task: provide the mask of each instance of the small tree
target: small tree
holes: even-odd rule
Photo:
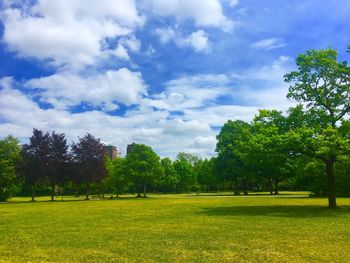
[[[105,183],[107,187],[107,188],[112,189],[116,194],[118,198],[120,193],[121,194],[127,183],[128,183],[126,175],[126,167],[125,162],[126,162],[125,158],[117,158],[113,160],[112,160],[108,158],[106,160],[106,167],[108,172],[108,176],[105,179]]]
[[[10,135],[0,141],[0,201],[6,201],[10,196],[9,189],[15,184],[16,180],[16,168],[20,160],[20,153],[21,149],[19,145],[19,141],[15,138]]]
[[[89,198],[89,193],[92,183],[101,183],[105,177],[107,173],[105,166],[105,155],[104,144],[97,138],[88,133],[84,137],[80,138],[78,143],[73,143],[72,148],[72,152],[75,164],[76,169],[75,174],[77,176],[76,180],[81,183],[85,185],[86,200],[90,199]]]
[[[153,151],[151,147],[141,144],[136,144],[130,153],[126,156],[126,162],[127,172],[129,176],[135,187],[139,197],[141,197],[141,192],[143,192],[143,196],[146,197],[147,185],[153,182],[156,178],[161,176],[164,172],[160,163],[160,159],[157,154]]]

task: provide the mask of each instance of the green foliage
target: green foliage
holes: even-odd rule
[[[194,167],[199,160],[200,159],[196,156],[192,155],[188,153],[179,153],[173,165],[179,179],[179,190],[182,191],[188,192],[192,190],[197,185],[197,181],[196,174],[194,168]]]
[[[218,142],[217,143],[216,150],[218,154],[216,166],[218,173],[223,180],[230,180],[234,185],[234,190],[235,194],[239,194],[239,181],[240,179],[243,183],[244,192],[246,193],[246,184],[247,178],[249,171],[248,172],[249,161],[247,143],[252,135],[251,130],[251,125],[243,121],[238,120],[234,121],[229,120],[227,123],[225,123],[217,137]]]
[[[10,135],[0,140],[0,201],[5,201],[11,196],[10,190],[14,185],[17,179],[16,174],[16,168],[21,158],[20,153],[21,147],[20,149],[19,141],[15,138]]]
[[[310,50],[303,54],[299,55],[296,60],[298,70],[285,75],[285,81],[291,83],[292,83],[289,89],[288,97],[296,100],[300,102],[306,102],[308,108],[318,112],[323,115],[327,123],[335,127],[337,121],[341,120],[344,116],[348,114],[350,110],[350,68],[347,64],[347,62],[337,62],[337,50],[327,49],[322,50]],[[325,111],[327,114],[323,114]]]
[[[325,169],[327,177],[328,195],[330,208],[336,208],[335,185],[334,166],[336,162],[343,158],[343,155],[349,153],[349,141],[339,130],[339,125],[350,112],[350,68],[345,61],[341,62],[336,61],[338,57],[337,51],[330,49],[322,50],[310,50],[303,54],[299,55],[296,60],[298,70],[285,75],[285,81],[291,83],[289,90],[288,97],[304,103],[309,111],[307,116],[314,117],[319,120],[318,124],[303,126],[293,133],[293,137],[301,136],[303,138],[297,140],[303,149],[300,153],[310,155],[323,161],[325,165]],[[312,123],[311,120],[308,124]]]
[[[202,191],[217,191],[218,179],[215,172],[215,159],[214,157],[208,160],[206,159],[200,162],[198,166],[197,177],[198,184],[199,184]]]
[[[179,183],[179,177],[170,158],[163,158],[161,161],[161,165],[163,169],[164,173],[162,177],[160,178],[159,182],[159,186],[162,192],[175,192],[177,191],[177,187]]]
[[[107,189],[112,191],[111,193],[115,193],[118,197],[119,194],[123,193],[128,183],[126,169],[126,159],[124,158],[117,158],[113,160],[112,160],[108,158],[106,160],[106,167],[108,174],[104,181]]]
[[[157,154],[153,151],[151,147],[141,144],[135,144],[132,151],[127,155],[125,164],[127,168],[128,175],[136,188],[138,195],[143,191],[144,196],[146,196],[146,186],[151,183],[160,178],[163,174],[163,169],[160,163],[160,159]]]

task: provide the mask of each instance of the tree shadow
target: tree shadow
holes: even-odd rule
[[[276,197],[276,198],[280,197],[297,198],[305,198],[314,197],[307,193],[301,193],[303,194],[297,193],[281,193],[276,195],[274,194],[271,195],[270,193],[262,193],[256,192],[258,193],[250,193],[246,195],[242,194],[236,195],[233,193],[201,193],[197,194],[193,193],[194,194],[185,195],[185,197]]]
[[[23,204],[27,204],[46,203],[53,203],[51,204],[57,203],[61,203],[80,202],[101,202],[106,201],[134,200],[141,199],[134,196],[122,196],[124,197],[119,196],[121,197],[109,198],[109,197],[97,199],[90,199],[92,198],[87,199],[81,198],[83,199],[55,199],[54,201],[50,200],[37,200],[33,201],[29,200],[19,200],[21,201],[14,200],[16,201],[11,200],[2,202],[0,202],[0,206],[3,205],[8,205]],[[144,199],[150,199],[148,198],[141,198]]]
[[[339,206],[337,209],[330,209],[325,206],[309,205],[304,206],[292,205],[273,205],[269,206],[242,206],[220,207],[211,207],[203,208],[203,211],[199,212],[201,214],[205,214],[209,216],[247,216],[252,217],[256,216],[260,217],[264,216],[271,217],[296,218],[305,218],[328,217],[337,217],[346,215],[350,215],[350,205]]]

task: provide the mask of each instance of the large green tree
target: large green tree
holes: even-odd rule
[[[10,194],[9,189],[15,184],[16,180],[16,169],[21,157],[20,154],[21,149],[19,143],[17,139],[10,135],[0,140],[0,201],[6,201]]]
[[[174,167],[179,179],[179,190],[187,192],[193,190],[197,185],[197,180],[196,176],[195,167],[199,160],[200,159],[196,156],[189,153],[182,152],[178,153],[177,158],[173,163]]]
[[[344,139],[338,131],[340,123],[349,115],[350,109],[350,68],[346,61],[339,62],[337,51],[332,49],[324,49],[322,50],[310,50],[305,53],[298,56],[296,60],[297,70],[285,75],[285,81],[291,83],[288,94],[288,98],[293,99],[306,104],[306,107],[310,114],[316,116],[319,121],[317,124],[307,127],[302,130],[305,147],[306,151],[322,161],[325,165],[325,171],[327,176],[328,196],[329,208],[336,208],[334,165],[348,150],[348,140]]]
[[[141,144],[135,144],[131,152],[127,155],[125,164],[127,168],[127,172],[129,176],[135,187],[139,197],[141,197],[141,192],[143,192],[143,196],[146,197],[147,185],[152,184],[154,180],[161,177],[163,173],[163,170],[161,165],[159,156],[153,151],[151,147]]]
[[[239,195],[239,188],[240,182],[242,183],[244,194],[248,194],[246,188],[248,176],[248,169],[246,143],[249,139],[251,135],[251,128],[250,124],[240,120],[233,121],[229,120],[229,121],[225,123],[217,137],[217,141],[216,150],[218,152],[217,163],[218,170],[222,178],[230,180],[233,184],[233,190],[235,195]]]
[[[293,168],[292,160],[290,155],[290,151],[288,148],[288,140],[286,140],[287,134],[289,128],[287,122],[288,118],[283,116],[282,112],[274,110],[260,110],[258,115],[254,119],[252,126],[252,135],[247,143],[249,147],[250,167],[254,165],[256,174],[258,172],[268,183],[270,192],[272,195],[272,183],[274,186],[274,194],[278,194],[279,186],[279,182],[287,179],[292,174]]]

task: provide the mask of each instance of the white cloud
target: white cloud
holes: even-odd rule
[[[157,28],[155,31],[155,33],[159,36],[161,43],[165,44],[174,39],[175,39],[176,35],[175,31],[171,28],[170,27],[166,28]]]
[[[203,30],[199,30],[199,31],[194,32],[190,35],[187,37],[177,40],[178,45],[181,46],[189,46],[193,47],[196,52],[203,53],[207,53],[209,49],[209,45],[208,36]]]
[[[232,7],[236,6],[237,4],[238,6],[239,0],[229,0],[229,5]]]
[[[205,75],[187,76],[172,80],[166,83],[165,84],[165,91],[161,94],[159,94],[152,99],[147,99],[145,100],[149,105],[160,109],[164,109],[174,111],[180,111],[191,108],[198,108],[206,106],[208,104],[213,103],[221,96],[228,94],[231,90],[228,88],[229,78],[225,75],[220,74],[216,75]]]
[[[40,0],[33,6],[29,7],[24,5],[22,9],[12,8],[8,8],[3,11],[1,15],[4,26],[3,40],[11,51],[15,52],[22,57],[28,57],[46,61],[57,67],[80,68],[86,65],[91,65],[95,63],[97,59],[103,58],[105,54],[101,48],[101,44],[107,38],[113,38],[128,35],[132,33],[136,27],[143,24],[144,19],[138,15],[134,1],[130,0],[121,0],[117,3],[112,0],[95,1],[91,0]],[[129,44],[129,48],[134,48]]]
[[[206,123],[211,126],[221,126],[229,120],[238,120],[236,119],[247,121],[251,121],[255,115],[261,107],[255,106],[228,105],[214,105],[201,109],[188,109],[184,110],[184,119],[188,120],[195,119],[201,122]]]
[[[120,43],[126,46],[131,51],[137,53],[139,52],[141,48],[141,44],[140,41],[133,36],[132,37],[124,38],[120,41]]]
[[[111,52],[111,54],[117,57],[125,60],[129,60],[130,58],[128,52],[124,46],[120,44],[118,44],[117,48]]]
[[[171,41],[175,41],[173,42],[179,47],[192,47],[196,52],[201,53],[208,53],[209,49],[209,41],[208,36],[206,32],[202,30],[200,30],[193,32],[189,35],[186,36],[175,30],[169,27],[167,28],[158,28],[155,30],[156,36],[157,34],[161,43],[166,44]]]
[[[51,104],[56,108],[63,109],[85,102],[95,106],[99,106],[108,111],[116,109],[119,102],[128,105],[138,103],[142,95],[146,95],[146,86],[140,73],[136,72],[132,72],[125,68],[122,68],[116,71],[108,71],[102,74],[92,75],[85,77],[67,72],[57,73],[51,76],[34,79],[29,80],[25,85],[31,88],[41,90],[35,94],[39,96],[41,100]]]
[[[194,138],[193,144],[192,142],[193,147],[197,148],[201,148],[208,149],[208,148],[214,150],[215,146],[217,142],[216,137],[214,136],[205,136],[207,137],[201,136],[197,136],[199,137]]]
[[[195,120],[187,121],[179,119],[169,119],[169,113],[165,111],[155,111],[151,108],[142,106],[135,110],[129,112],[124,116],[112,116],[103,112],[95,111],[89,111],[81,113],[71,113],[65,110],[53,109],[42,109],[32,100],[28,96],[21,92],[8,86],[3,86],[0,90],[0,117],[4,122],[0,123],[0,132],[1,136],[5,136],[10,133],[22,139],[22,141],[27,141],[32,132],[33,127],[49,131],[54,130],[65,133],[69,141],[73,140],[77,140],[78,136],[82,136],[88,132],[98,137],[102,138],[103,142],[112,144],[117,146],[118,150],[125,154],[126,144],[133,142],[142,143],[146,144],[152,147],[162,156],[169,156],[174,158],[178,152],[182,151],[195,152],[204,157],[213,155],[212,149],[198,148],[193,145],[193,141],[200,136],[206,137],[214,135],[208,124],[199,122]],[[2,79],[0,83],[7,82]]]
[[[162,17],[171,16],[175,17],[176,20],[181,23],[187,20],[192,20],[197,26],[216,27],[223,29],[225,31],[230,31],[234,28],[234,23],[223,14],[223,9],[221,4],[219,0],[190,0],[192,1],[184,0],[144,0],[142,1],[144,8],[149,10],[155,14]]]
[[[47,102],[58,103],[54,109],[42,109],[29,96],[11,87],[14,82],[10,77],[0,79],[0,98],[0,117],[3,122],[0,125],[0,133],[2,137],[10,133],[21,138],[28,138],[31,134],[33,127],[48,130],[56,130],[60,132],[65,132],[70,140],[74,140],[88,132],[102,138],[104,142],[116,145],[119,150],[125,151],[126,144],[133,142],[143,143],[152,147],[162,156],[175,157],[178,152],[183,151],[190,152],[205,157],[214,156],[215,140],[216,131],[212,127],[221,127],[228,119],[251,121],[259,109],[286,109],[294,104],[286,99],[287,86],[283,82],[283,74],[291,70],[290,65],[290,58],[282,56],[268,65],[240,72],[233,75],[217,74],[183,76],[169,81],[164,84],[165,90],[159,94],[149,95],[142,95],[146,88],[141,85],[138,91],[134,90],[132,96],[128,92],[134,85],[121,85],[122,81],[117,80],[116,71],[92,76],[84,78],[77,75],[58,73],[52,76],[31,81],[28,85],[37,86],[42,92],[41,98]],[[113,116],[101,111],[88,111],[80,113],[71,113],[64,109],[69,105],[81,102],[81,98],[94,105],[98,105],[106,110],[112,109],[117,106],[117,102],[110,98],[118,98],[126,103],[136,101],[137,106],[130,109],[122,116]],[[129,72],[131,79],[142,80],[138,73]],[[225,96],[228,105],[219,105],[221,96]],[[126,88],[125,94],[117,88],[122,86]]]
[[[265,39],[254,43],[252,44],[251,45],[252,48],[266,50],[271,50],[284,47],[286,45],[283,40],[274,38],[268,38],[270,39]]]

